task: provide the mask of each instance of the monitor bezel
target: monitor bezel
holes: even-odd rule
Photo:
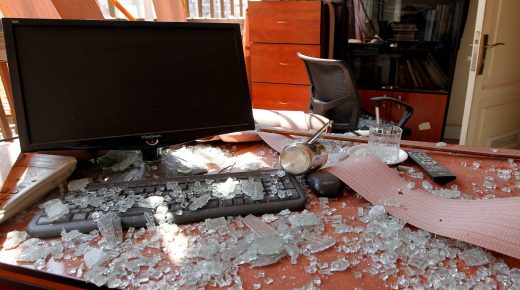
[[[14,101],[19,139],[22,152],[27,152],[72,149],[130,149],[134,150],[158,148],[188,142],[205,137],[228,133],[255,129],[252,110],[252,104],[249,89],[240,29],[239,24],[229,23],[172,22],[156,22],[138,21],[134,22],[111,20],[82,20],[2,18],[11,81],[12,93]],[[240,71],[242,95],[250,110],[249,119],[231,126],[227,125],[218,127],[200,128],[188,130],[174,130],[166,132],[151,132],[144,134],[109,136],[101,138],[42,143],[31,143],[24,105],[24,94],[17,54],[14,30],[18,26],[63,26],[117,28],[130,26],[135,29],[143,28],[202,29],[221,29],[232,30],[236,55]]]

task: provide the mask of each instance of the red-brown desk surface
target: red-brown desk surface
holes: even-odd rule
[[[240,265],[239,273],[245,289],[253,289],[253,283],[260,283],[263,289],[291,289],[304,286],[319,276],[322,284],[316,287],[323,289],[352,289],[357,288],[370,289],[387,287],[390,283],[364,272],[370,262],[368,257],[359,264],[342,272],[335,272],[331,275],[308,274],[304,271],[304,267],[309,265],[309,260],[301,255],[296,265],[290,263],[290,258],[286,257],[276,264],[258,268],[251,268],[248,264]],[[437,161],[450,169],[458,178],[454,181],[442,187],[448,188],[455,183],[463,193],[480,198],[493,193],[497,198],[516,196],[520,196],[520,188],[515,188],[519,182],[514,176],[508,180],[502,180],[496,176],[492,169],[511,168],[511,160],[499,160],[435,153],[430,153]],[[346,216],[357,216],[357,208],[368,203],[351,192],[347,192],[339,198],[330,200],[330,207],[336,209],[335,214]],[[4,242],[7,232],[15,230],[23,230],[38,210],[34,205],[30,210],[23,212],[0,226],[0,246]],[[233,148],[235,155],[264,152],[268,154],[261,156],[267,164],[272,164],[276,159],[276,155],[268,153],[270,148],[262,142],[255,143],[227,144],[225,148]],[[65,276],[67,267],[76,267],[83,263],[81,259],[74,260],[52,259],[47,264],[46,271]],[[16,263],[14,259],[18,249],[8,250],[0,248],[0,262],[9,265],[32,268],[32,263]],[[315,254],[320,263],[326,262],[330,263],[338,259],[338,255],[344,255],[348,258],[348,254],[338,253],[337,249],[339,242],[335,246],[322,252]],[[309,195],[308,210],[319,213],[322,209],[318,198],[313,195]],[[494,176],[497,187],[494,191],[483,187],[484,176]],[[344,236],[348,236],[353,234],[337,234],[331,226],[327,224],[324,234],[335,237],[338,242]],[[147,248],[143,255],[147,256],[162,255],[165,262],[169,260],[168,255],[159,250]],[[503,259],[511,267],[520,267],[520,260],[496,254],[497,258]],[[18,279],[12,269],[4,269],[0,268],[0,277]],[[470,273],[475,271],[475,267],[467,267],[463,262],[458,261],[459,271],[464,271]],[[418,167],[407,159],[402,165]],[[417,186],[421,186],[422,180],[403,177],[416,182]],[[354,272],[362,272],[363,276],[359,279],[355,279]],[[266,278],[273,278],[272,284],[268,285],[264,282]],[[472,162],[480,162],[480,167],[475,169]],[[501,191],[505,187],[511,188],[510,192]],[[361,222],[354,221],[354,225],[364,226]],[[265,277],[258,277],[261,272],[265,272]],[[55,284],[46,287],[55,288]],[[217,142],[215,146],[223,146]],[[30,279],[29,275],[22,279]],[[425,175],[425,181],[430,179]],[[515,160],[518,165],[520,160]],[[37,284],[42,282],[32,281]]]

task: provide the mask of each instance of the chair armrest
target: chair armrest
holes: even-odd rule
[[[407,121],[409,120],[413,113],[413,107],[406,103],[398,99],[393,98],[389,97],[385,97],[381,96],[382,97],[374,97],[370,99],[375,103],[375,107],[379,107],[379,103],[382,101],[386,101],[395,102],[405,107],[406,111],[405,112],[398,123],[397,126],[403,128]]]

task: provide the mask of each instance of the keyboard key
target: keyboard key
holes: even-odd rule
[[[268,195],[267,198],[268,201],[271,202],[275,202],[280,201],[280,197],[279,199],[278,195]]]
[[[245,205],[254,204],[255,202],[254,200],[248,197],[244,197],[244,203]]]
[[[210,199],[207,204],[202,207],[204,209],[214,208],[218,208],[219,206],[219,200],[217,199]]]
[[[222,206],[229,207],[229,206],[233,206],[233,201],[230,199],[223,199],[222,201],[221,199]]]
[[[71,215],[67,214],[62,217],[54,221],[53,223],[58,224],[64,223],[70,221],[71,217]]]

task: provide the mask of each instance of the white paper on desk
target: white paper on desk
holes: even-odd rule
[[[420,188],[410,189],[406,187],[407,181],[403,179],[393,170],[380,161],[368,156],[364,157],[356,157],[352,156],[326,169],[335,175],[371,203],[376,204],[383,200],[394,200],[400,203],[400,207],[384,207],[388,213],[403,220],[412,225],[433,233],[460,240],[520,259],[520,197],[503,198],[480,200],[461,200],[447,199],[436,196]],[[265,133],[260,134],[266,143],[276,150],[280,151],[286,137],[280,135]]]
[[[260,127],[271,127],[288,129],[293,130],[308,130],[313,129],[318,130],[330,120],[322,116],[311,113],[306,113],[302,111],[267,110],[259,109],[253,109],[253,113],[255,124]],[[200,141],[208,141],[221,140],[225,142],[242,142],[259,141],[260,139],[257,131],[253,130],[249,131],[237,132],[234,133],[218,135],[213,137],[199,140]]]

